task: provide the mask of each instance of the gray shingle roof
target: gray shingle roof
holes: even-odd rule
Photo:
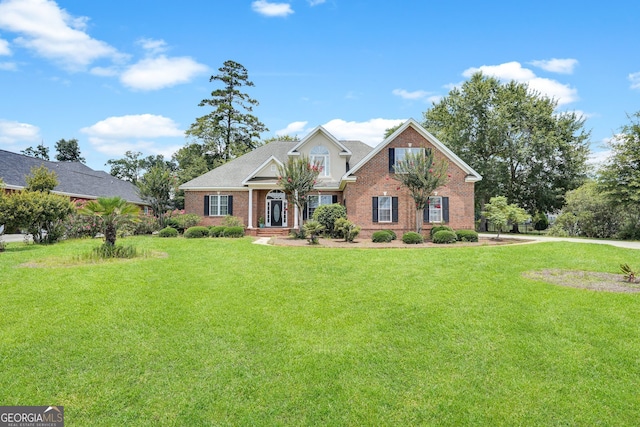
[[[139,204],[148,204],[139,197],[136,187],[132,183],[118,179],[103,171],[96,171],[79,162],[53,162],[6,151],[0,149],[0,177],[8,187],[20,189],[26,186],[26,176],[31,174],[31,169],[43,165],[48,169],[56,173],[59,184],[54,188],[54,192],[76,197],[94,198],[119,196],[132,203]]]
[[[239,188],[245,187],[243,181],[253,172],[272,156],[281,162],[286,164],[288,157],[287,153],[299,142],[295,141],[273,141],[229,162],[183,184],[179,187],[184,189]],[[353,153],[350,160],[350,165],[355,165],[374,148],[364,143],[359,141],[339,141]]]

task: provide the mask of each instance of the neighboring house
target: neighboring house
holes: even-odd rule
[[[323,166],[314,192],[310,195],[303,219],[311,217],[315,208],[323,204],[340,203],[346,207],[348,218],[362,228],[361,236],[368,237],[377,229],[392,229],[399,235],[407,231],[415,230],[415,204],[408,191],[394,177],[393,165],[409,151],[432,150],[436,159],[445,159],[448,163],[449,181],[435,191],[423,219],[425,232],[435,224],[446,224],[456,229],[474,229],[474,183],[481,180],[481,176],[415,121],[411,118],[375,148],[358,141],[339,141],[322,127],[318,127],[299,142],[275,141],[262,146],[180,186],[185,192],[185,212],[200,214],[204,225],[220,224],[226,215],[233,215],[242,219],[250,234],[255,234],[259,218],[264,218],[266,228],[287,229],[298,227],[297,209],[289,207],[286,195],[278,185],[278,166],[286,163],[290,157],[308,156],[310,160]]]
[[[139,197],[136,186],[131,183],[121,180],[103,171],[96,171],[79,162],[58,162],[48,161],[3,150],[0,150],[0,177],[4,183],[5,191],[20,191],[26,187],[26,177],[31,174],[32,168],[37,168],[43,165],[48,169],[55,172],[59,184],[54,188],[53,193],[67,196],[72,200],[89,200],[101,197],[111,197],[118,196],[147,210],[149,205]]]

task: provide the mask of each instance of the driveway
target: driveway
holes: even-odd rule
[[[1,236],[0,235],[0,239],[7,243],[24,242],[27,235],[19,234],[6,234]],[[31,240],[30,235],[29,237],[28,236],[30,242]]]
[[[630,249],[640,249],[640,241],[626,241],[610,240],[598,239],[554,237],[530,234],[518,234],[502,233],[501,237],[512,239],[531,240],[546,242],[563,241],[578,243],[605,244]],[[493,233],[481,233],[482,236],[489,237],[494,237],[497,235]]]

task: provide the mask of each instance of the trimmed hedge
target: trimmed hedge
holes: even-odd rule
[[[478,234],[476,231],[472,230],[460,230],[456,231],[457,240],[464,242],[478,242]]]
[[[199,238],[208,237],[209,235],[209,230],[207,227],[203,226],[194,226],[185,230],[184,235],[185,238]]]
[[[376,243],[388,243],[392,241],[393,240],[393,236],[389,230],[381,230],[374,232],[372,236],[372,241]]]
[[[159,231],[158,234],[159,237],[167,238],[174,237],[178,237],[178,230],[172,227],[168,226]]]
[[[449,231],[453,232],[453,230],[451,227],[442,225],[438,225],[440,226],[434,226],[430,231],[430,238],[433,239],[434,234],[440,231],[446,230],[444,231]]]
[[[455,243],[457,240],[457,236],[455,232],[447,230],[440,230],[435,233],[432,238],[433,243],[442,244],[446,244]]]
[[[243,237],[244,235],[244,227],[242,226],[232,226],[230,227],[226,227],[223,234],[224,237],[236,238]]]
[[[408,232],[402,235],[402,241],[406,244],[420,244],[424,243],[424,237],[420,234],[416,232]]]
[[[223,237],[225,232],[226,228],[225,226],[211,226],[209,229],[209,236],[212,237]]]

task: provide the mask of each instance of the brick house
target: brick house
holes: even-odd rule
[[[391,135],[375,147],[356,141],[339,141],[322,127],[318,127],[298,142],[274,141],[179,186],[185,191],[185,212],[202,215],[202,225],[219,225],[227,214],[242,218],[249,234],[258,234],[259,219],[264,219],[264,227],[271,232],[287,232],[299,224],[297,209],[289,208],[286,195],[277,184],[278,166],[286,163],[289,157],[305,155],[323,167],[315,187],[316,191],[311,193],[303,217],[311,217],[315,208],[323,204],[340,203],[346,207],[348,218],[362,228],[361,237],[368,237],[377,229],[392,229],[399,235],[415,229],[415,205],[409,193],[394,177],[394,164],[410,151],[431,150],[436,160],[443,159],[448,163],[449,181],[433,193],[429,209],[425,209],[423,230],[427,232],[434,224],[446,224],[455,229],[474,229],[474,183],[482,179],[480,175],[414,120],[410,118]]]

